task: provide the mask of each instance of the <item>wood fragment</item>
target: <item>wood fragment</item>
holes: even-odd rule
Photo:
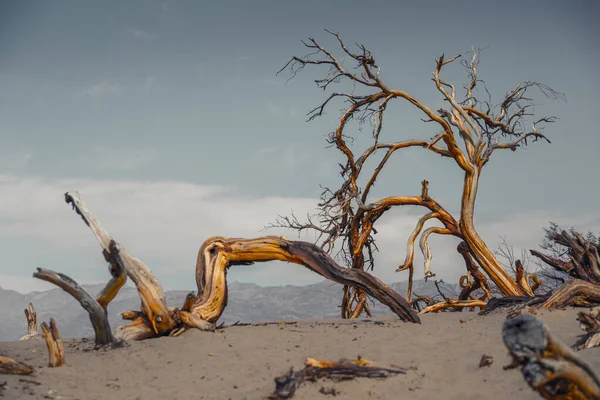
[[[50,320],[50,326],[44,322],[41,326],[46,342],[49,354],[49,367],[56,367],[65,365],[64,347],[59,331],[58,326],[53,317]]]
[[[482,300],[456,300],[448,298],[447,297],[446,301],[437,303],[433,305],[429,306],[422,310],[419,314],[424,314],[434,312],[442,311],[448,309],[460,309],[465,308],[478,307],[482,310],[487,304],[487,302]]]
[[[33,373],[34,369],[30,366],[26,364],[7,357],[0,356],[0,374],[23,375],[29,375]]]
[[[343,359],[337,362],[321,361],[309,358],[305,362],[305,367],[301,370],[294,372],[292,367],[287,374],[275,378],[276,387],[274,392],[267,397],[270,399],[287,399],[293,397],[298,387],[305,381],[314,381],[323,378],[340,381],[347,380],[351,380],[358,377],[373,378],[385,378],[399,374],[406,374],[405,370],[397,368],[384,368],[373,366],[363,360],[359,357],[356,361],[350,361]]]
[[[481,368],[485,366],[490,366],[493,362],[493,357],[488,355],[484,355],[486,354],[482,355],[479,365],[479,368]]]
[[[600,308],[595,312],[579,312],[577,319],[580,324],[580,328],[587,333],[575,344],[574,349],[580,350],[600,346]]]
[[[522,375],[531,388],[535,390],[543,397],[547,399],[575,399],[600,400],[600,380],[591,368],[574,352],[551,333],[541,321],[531,314],[524,314],[505,320],[502,334],[504,342],[514,361],[504,369],[508,369],[520,367]]]
[[[24,310],[28,325],[28,334],[20,338],[21,341],[38,338],[42,338],[40,337],[44,336],[38,333],[37,319],[37,315],[35,311],[32,303],[29,303],[28,308]]]

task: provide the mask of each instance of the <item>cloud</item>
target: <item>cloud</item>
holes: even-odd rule
[[[102,146],[97,146],[92,149],[92,153],[86,156],[80,156],[79,161],[83,164],[90,164],[102,170],[114,170],[127,171],[134,170],[148,163],[154,158],[156,153],[152,150],[146,149],[135,149],[113,148],[109,148]]]
[[[284,146],[275,145],[263,148],[257,151],[256,156],[261,157],[267,155],[271,155],[278,159],[277,164],[283,166],[288,169],[293,169],[303,162],[304,162],[309,158],[307,152],[303,150],[302,146],[296,143],[290,143]]]
[[[109,95],[114,95],[118,94],[122,92],[122,87],[117,83],[113,83],[107,80],[91,85],[82,91],[79,96],[82,97],[87,97],[95,100]]]
[[[133,36],[136,39],[142,41],[151,42],[158,38],[158,34],[153,34],[144,30],[135,28],[132,28],[128,29],[129,34]]]
[[[103,227],[133,254],[147,263],[166,288],[193,289],[193,277],[197,253],[201,243],[209,237],[217,235],[250,238],[272,234],[297,239],[296,232],[280,229],[263,231],[263,227],[276,219],[278,214],[288,215],[293,211],[299,218],[313,211],[317,200],[312,198],[269,196],[263,197],[249,196],[230,187],[201,185],[184,182],[167,181],[57,180],[32,177],[19,177],[0,174],[0,193],[10,193],[0,198],[0,247],[3,253],[3,262],[0,266],[0,286],[25,292],[39,287],[30,275],[37,266],[57,269],[82,282],[97,282],[107,278],[106,266],[92,233],[64,202],[63,194],[69,190],[78,190],[84,198],[89,209],[101,222]],[[600,230],[600,214],[578,215],[540,211],[533,213],[517,213],[479,222],[477,226],[482,237],[493,250],[500,244],[500,235],[504,235],[517,251],[537,247],[542,236],[541,228],[551,220],[565,226],[573,225],[582,230]],[[392,210],[376,224],[379,251],[374,274],[386,282],[403,281],[408,274],[393,272],[404,260],[407,239],[423,209],[416,208],[399,208]],[[304,284],[322,280],[319,276],[299,266],[273,262],[233,268],[228,272],[228,278],[265,285]],[[457,240],[450,236],[430,236],[430,243],[433,253],[432,270],[439,278],[455,283],[464,272],[464,263],[456,251]],[[416,278],[423,277],[422,258],[418,245],[415,254]],[[299,239],[312,241],[315,234],[307,234]]]

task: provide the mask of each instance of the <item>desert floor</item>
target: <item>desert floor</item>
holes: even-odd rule
[[[500,337],[504,314],[480,316],[472,312],[430,314],[423,316],[423,325],[405,323],[393,318],[373,320],[335,320],[301,321],[292,324],[230,327],[214,333],[189,331],[176,338],[167,337],[131,343],[129,347],[113,350],[91,350],[91,343],[73,339],[65,340],[67,367],[47,368],[47,351],[43,339],[23,342],[0,342],[0,353],[36,367],[34,375],[26,377],[0,375],[0,383],[7,381],[4,397],[11,399],[47,398],[66,399],[262,399],[274,390],[273,378],[287,372],[290,367],[302,368],[305,357],[336,361],[341,358],[354,359],[359,355],[379,366],[396,365],[407,369],[407,373],[382,380],[362,378],[353,381],[335,382],[327,380],[302,384],[293,399],[325,399],[334,397],[320,393],[321,388],[337,390],[336,399],[535,399],[540,398],[524,382],[518,370],[502,370],[510,360]],[[582,332],[575,318],[577,309],[561,311],[545,311],[538,314],[552,332],[570,346]],[[600,372],[600,347],[578,352],[595,370]],[[483,354],[491,355],[494,359],[492,366],[479,368],[479,362]]]

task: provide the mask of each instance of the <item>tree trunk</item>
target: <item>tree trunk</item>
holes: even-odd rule
[[[474,227],[473,217],[479,177],[480,172],[476,171],[472,173],[466,173],[464,181],[461,209],[461,218],[459,224],[464,240],[469,247],[474,258],[491,279],[506,296],[533,296],[533,293],[528,293],[515,282],[500,264],[476,231]]]

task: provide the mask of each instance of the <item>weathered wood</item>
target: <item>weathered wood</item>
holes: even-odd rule
[[[64,347],[59,331],[58,326],[54,318],[50,318],[50,325],[43,322],[41,326],[46,342],[48,350],[49,356],[49,367],[57,367],[65,365]]]
[[[573,346],[578,350],[600,346],[600,308],[594,312],[579,312],[577,320],[579,321],[580,328],[587,333]]]
[[[21,341],[37,338],[41,338],[43,336],[38,333],[37,319],[37,315],[32,304],[33,303],[29,303],[28,308],[24,310],[25,315],[28,323],[28,334],[20,338]]]
[[[326,253],[319,247],[311,243],[296,241],[290,241],[281,237],[270,236],[254,239],[230,239],[222,237],[213,237],[204,242],[199,251],[196,270],[196,277],[198,288],[198,297],[192,308],[191,313],[201,319],[211,322],[217,321],[226,306],[227,296],[226,270],[232,265],[275,260],[285,261],[302,265],[316,273],[328,279],[341,284],[359,287],[367,293],[389,307],[404,321],[420,323],[419,317],[404,298],[375,277],[360,269],[348,268],[342,268]]]
[[[0,374],[25,375],[33,374],[34,370],[31,366],[7,357],[0,356]]]
[[[276,386],[275,391],[266,398],[272,399],[287,399],[293,397],[298,387],[305,381],[314,381],[321,378],[336,380],[340,381],[353,379],[357,377],[374,378],[386,378],[394,375],[405,374],[405,370],[397,368],[383,368],[370,365],[371,363],[360,358],[355,361],[341,360],[337,362],[321,361],[308,358],[303,369],[296,372],[291,368],[288,373],[274,379]]]
[[[439,302],[423,309],[419,314],[423,314],[440,311],[448,309],[461,310],[459,309],[478,307],[482,310],[487,304],[487,302],[482,300],[456,300],[448,298],[443,302]]]
[[[114,332],[114,337],[121,340],[142,340],[157,336],[157,334],[152,325],[145,315],[142,315],[131,319],[133,319],[131,323],[117,327]]]
[[[572,279],[564,284],[557,290],[552,295],[542,306],[547,309],[558,308],[563,308],[569,306],[580,306],[589,307],[595,305],[600,304],[600,285],[589,282],[579,279]]]
[[[592,369],[574,352],[550,332],[543,323],[531,314],[522,314],[516,317],[505,320],[502,333],[504,343],[512,356],[513,362],[504,369],[520,367],[524,378],[531,388],[535,390],[546,399],[575,399],[600,400],[600,381]]]
[[[65,196],[65,201],[73,206],[73,208],[93,232],[104,251],[104,255],[111,255],[110,262],[121,266],[129,277],[135,284],[142,302],[142,311],[151,324],[154,331],[157,335],[167,333],[177,326],[178,322],[173,318],[167,306],[162,287],[149,268],[141,261],[131,255],[112,238],[101,226],[99,222],[86,207],[78,192],[67,192]],[[110,293],[116,293],[113,289]]]
[[[66,275],[42,268],[38,268],[36,273],[33,274],[34,277],[54,284],[68,293],[75,298],[88,313],[95,333],[95,341],[97,345],[106,345],[115,342],[105,310],[106,304],[104,307],[100,304],[76,282]]]

